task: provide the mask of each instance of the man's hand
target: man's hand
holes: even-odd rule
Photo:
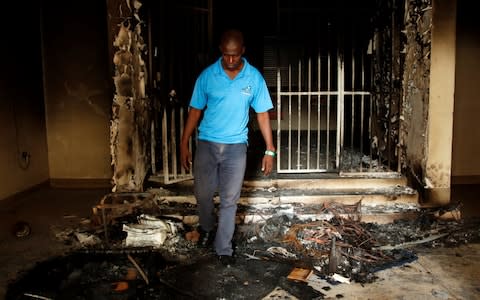
[[[190,171],[192,163],[192,156],[189,149],[189,140],[194,130],[197,125],[202,113],[202,111],[194,108],[190,108],[187,120],[181,140],[180,149],[180,156],[182,167],[188,172]]]
[[[263,159],[262,160],[262,169],[261,169],[264,175],[267,176],[271,173],[273,169],[274,157],[270,155],[264,155]]]
[[[262,171],[265,176],[269,175],[273,169],[274,158],[276,154],[275,152],[275,148],[273,144],[272,131],[271,129],[269,116],[268,112],[263,112],[261,113],[257,113],[257,120],[263,137],[265,141],[265,145],[267,150],[262,160]]]
[[[181,145],[180,150],[180,155],[182,167],[184,168],[186,172],[189,172],[192,164],[192,156],[187,145]]]

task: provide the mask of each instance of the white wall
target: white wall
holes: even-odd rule
[[[473,8],[473,2],[465,0],[457,1],[457,9],[458,15],[457,20],[456,65],[456,70],[454,118],[453,147],[452,176],[456,177],[471,176],[480,177],[480,126],[479,128],[480,105],[480,28],[478,20],[477,10]]]

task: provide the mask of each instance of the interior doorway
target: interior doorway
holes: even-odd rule
[[[156,128],[153,162],[156,168],[154,172],[174,181],[191,178],[191,174],[184,174],[179,163],[178,146],[194,82],[200,71],[219,57],[218,42],[221,32],[227,28],[238,28],[244,32],[246,48],[245,58],[264,74],[275,107],[271,114],[273,134],[279,155],[273,176],[315,176],[326,173],[386,171],[377,160],[372,149],[371,116],[374,106],[370,91],[372,86],[371,55],[371,46],[373,34],[371,15],[375,10],[371,1],[344,1],[329,3],[315,1],[265,0],[260,8],[254,0],[243,1],[241,5],[232,1],[193,0],[155,2],[151,17],[152,75],[154,82],[152,88],[157,109],[154,127]],[[246,179],[259,179],[263,177],[260,168],[265,145],[252,110],[249,127],[249,141]]]

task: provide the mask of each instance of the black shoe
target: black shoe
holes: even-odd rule
[[[201,228],[199,226],[198,230],[199,234],[200,234],[198,242],[198,246],[203,247],[201,248],[206,248],[212,245],[214,238],[214,232],[212,231],[205,231]]]
[[[225,266],[231,266],[235,264],[235,258],[233,256],[225,255],[218,255],[217,257],[220,262]]]

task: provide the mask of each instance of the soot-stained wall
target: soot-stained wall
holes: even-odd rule
[[[419,0],[407,0],[405,7],[405,23],[403,32],[406,38],[403,51],[405,56],[403,67],[403,81],[402,86],[403,90],[402,113],[402,118],[400,136],[400,145],[402,152],[402,168],[419,182],[423,182],[426,165],[426,138],[427,134],[430,74],[431,35],[432,17],[432,4],[431,0],[418,1]]]
[[[111,100],[110,79],[108,75],[108,62],[106,16],[106,6],[104,2],[92,0],[78,2],[44,1],[42,8],[42,36],[44,76],[44,88],[46,112],[48,155],[50,177],[53,182],[64,180],[84,180],[101,179],[107,183],[111,177],[111,168],[109,156],[109,126]]]
[[[113,63],[112,68],[115,89],[112,108],[112,117],[110,129],[110,140],[113,171],[113,191],[139,191],[143,190],[143,184],[150,165],[149,147],[150,143],[150,101],[146,94],[147,69],[144,60],[147,48],[144,38],[145,23],[141,13],[142,4],[135,0],[130,1],[110,0],[107,1],[109,16],[109,27],[111,47],[110,51]]]

